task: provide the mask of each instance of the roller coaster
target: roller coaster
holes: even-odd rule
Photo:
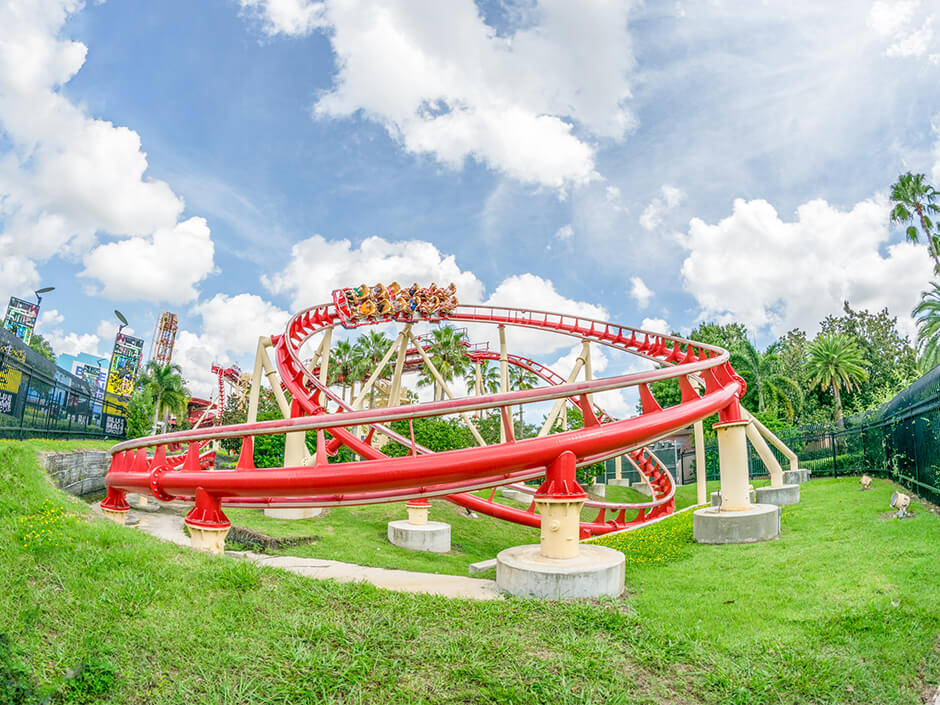
[[[584,466],[625,455],[653,490],[649,503],[585,502],[599,514],[580,524],[580,537],[596,536],[661,517],[674,510],[675,479],[646,447],[717,412],[720,426],[748,424],[748,416],[739,403],[747,386],[731,366],[728,351],[716,346],[585,317],[521,308],[458,304],[451,289],[438,306],[356,306],[356,290],[336,290],[330,302],[312,306],[292,316],[281,333],[260,338],[249,393],[247,424],[210,426],[126,441],[112,448],[112,463],[106,478],[109,493],[100,506],[115,518],[129,510],[125,492],[151,493],[161,501],[181,499],[195,504],[185,520],[191,529],[223,530],[230,526],[222,506],[267,508],[343,506],[441,497],[471,510],[530,526],[540,526],[535,504],[539,498],[587,497],[573,479],[573,465]],[[497,327],[500,351],[469,345],[466,353],[472,361],[500,361],[501,391],[486,394],[478,387],[468,396],[456,398],[428,355],[429,343],[411,332],[416,323]],[[333,331],[386,323],[402,326],[399,335],[351,404],[329,387],[328,376]],[[583,345],[579,363],[567,380],[541,363],[507,352],[506,329],[527,329],[571,337]],[[414,442],[413,420],[459,414],[470,428],[479,446],[435,452]],[[603,378],[590,377],[590,349],[593,344],[630,354],[655,364],[653,370]],[[420,361],[433,375],[447,399],[401,404],[401,374]],[[592,403],[592,394],[636,387],[643,412],[629,418],[615,420]],[[552,412],[537,437],[516,438],[510,408],[540,402],[553,402]],[[280,467],[255,468],[253,448],[255,436],[286,433],[284,460]],[[218,469],[201,449],[206,441],[239,438],[242,448],[234,469]],[[394,371],[385,408],[359,408],[362,396],[394,359]],[[501,441],[487,445],[474,426],[471,414],[486,410],[501,415]],[[256,421],[262,379],[266,378],[284,419]],[[649,389],[652,382],[671,379],[679,383],[680,403],[663,409]],[[509,485],[533,495],[533,505],[524,510],[494,501],[496,488]],[[532,389],[508,390],[508,365],[525,368],[547,384]],[[551,433],[552,422],[567,404],[576,405],[584,419],[583,427]],[[404,457],[389,457],[371,441],[379,433],[409,449]],[[388,426],[391,421],[409,421],[410,435],[401,435]],[[359,459],[336,463],[339,447],[346,447]],[[303,362],[300,350],[319,339],[313,358]],[[316,433],[316,451],[307,453],[305,434]],[[189,447],[183,455],[167,454],[177,443]],[[538,491],[521,483],[546,477]],[[474,492],[491,488],[488,498]]]

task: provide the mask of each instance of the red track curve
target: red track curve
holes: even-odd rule
[[[312,336],[340,323],[334,304],[311,307],[291,317],[284,334],[273,338],[278,373],[292,397],[292,419],[193,430],[128,441],[114,446],[112,466],[106,479],[111,491],[102,506],[121,505],[117,492],[149,490],[162,499],[175,496],[197,497],[196,511],[221,502],[259,506],[296,503],[321,506],[366,503],[448,495],[540,477],[562,452],[570,449],[579,465],[589,464],[639,448],[718,411],[722,422],[740,419],[738,402],[745,385],[728,363],[728,353],[721,348],[590,319],[541,312],[493,307],[459,306],[448,318],[455,322],[496,324],[552,331],[625,351],[671,367],[641,373],[534,389],[382,409],[326,414],[329,399],[343,409],[350,408],[305,368],[299,357],[300,347]],[[539,438],[512,440],[502,444],[435,453],[420,453],[412,443],[412,455],[391,459],[353,435],[348,428],[373,424],[382,429],[389,421],[495,408],[526,403],[564,398],[577,397],[585,417],[585,427]],[[250,452],[253,436],[316,429],[318,453],[314,464],[288,468],[254,469]],[[236,469],[207,472],[198,469],[198,450],[193,446],[180,471],[167,467],[164,448],[169,443],[233,437],[244,438],[242,456]],[[585,395],[638,384],[645,413],[637,417],[600,424]],[[661,409],[649,392],[648,382],[676,377],[683,391],[681,404]],[[367,459],[353,464],[327,464],[325,434]],[[591,533],[609,532],[626,521],[623,515],[605,523],[603,514],[582,528]],[[705,383],[704,395],[696,394],[686,377],[696,373]],[[155,457],[148,459],[145,448],[157,446]]]

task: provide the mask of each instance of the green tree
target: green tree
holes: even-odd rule
[[[756,412],[782,409],[788,421],[793,422],[795,415],[794,399],[799,404],[801,393],[797,382],[783,374],[781,362],[775,351],[777,344],[773,345],[762,354],[749,340],[745,339],[738,342],[732,353],[732,364],[736,371],[744,377],[748,386],[747,397],[756,398]]]
[[[440,326],[432,331],[432,338],[431,345],[427,352],[431,361],[445,382],[449,382],[454,379],[465,374],[472,364],[466,354],[467,349],[463,332],[451,326]],[[434,400],[442,398],[443,392],[430,370],[424,365],[420,374],[418,382],[421,386],[433,385],[435,390]]]
[[[925,372],[940,364],[940,285],[933,283],[930,291],[922,292],[922,298],[918,305],[913,309],[912,314],[916,319],[918,330],[917,342],[921,360],[921,371]]]
[[[863,358],[856,342],[847,335],[832,334],[818,336],[808,348],[809,357],[807,367],[813,385],[831,389],[834,399],[836,424],[840,427],[844,426],[840,387],[844,386],[848,392],[868,379],[869,374],[865,367],[870,363]]]
[[[373,330],[357,340],[354,346],[354,365],[357,377],[363,382],[372,374],[393,343],[385,334]],[[369,391],[369,407],[374,409],[375,397],[375,385]],[[390,366],[386,365],[377,379],[386,379],[390,374]]]
[[[138,380],[138,387],[149,391],[153,399],[153,430],[155,434],[158,421],[170,414],[174,414],[178,417],[184,416],[186,412],[188,393],[184,385],[180,366],[176,364],[162,365],[152,359],[146,365]]]
[[[524,368],[516,366],[511,366],[509,370],[509,380],[510,388],[514,390],[525,390],[534,388],[538,383],[538,377],[534,374]],[[519,428],[517,434],[517,438],[523,437],[525,433],[525,429],[523,417],[523,405],[521,403],[518,408],[519,416]]]
[[[480,368],[482,388],[482,393],[486,394],[497,393],[500,387],[500,370],[498,364],[491,364],[490,361],[483,360],[478,363]],[[464,382],[467,388],[471,394],[475,393],[476,385],[476,363],[471,362],[465,373]]]
[[[342,340],[332,347],[330,353],[328,375],[328,384],[333,385],[338,383],[343,391],[341,395],[345,400],[345,390],[349,388],[349,402],[353,402],[353,390],[356,378],[359,374],[358,368],[360,361],[353,345],[349,340]]]
[[[154,404],[151,391],[145,388],[136,390],[129,401],[127,408],[127,418],[126,435],[128,439],[144,437],[151,434],[153,423],[152,419],[153,415]]]
[[[907,224],[906,232],[907,238],[914,243],[919,242],[919,232],[914,224],[915,218],[919,223],[927,242],[928,251],[933,259],[935,273],[940,273],[940,241],[934,230],[934,224],[930,217],[940,212],[936,201],[940,199],[940,192],[927,182],[925,174],[914,174],[908,172],[899,176],[897,181],[891,187],[891,198],[895,205],[890,214],[891,223]]]
[[[50,343],[40,334],[33,333],[30,337],[29,347],[33,350],[41,355],[51,362],[55,364],[55,353]]]
[[[842,316],[827,316],[821,323],[820,335],[843,334],[854,340],[861,352],[861,357],[868,361],[867,366],[872,383],[849,390],[843,400],[843,408],[853,413],[867,410],[880,405],[911,384],[919,375],[916,349],[912,346],[908,337],[900,334],[897,329],[897,319],[889,314],[887,308],[873,314],[865,310],[856,311],[845,301]]]

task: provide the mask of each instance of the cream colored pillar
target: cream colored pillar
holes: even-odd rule
[[[115,523],[125,526],[128,510],[120,511],[103,508],[101,510],[104,516]]]
[[[423,526],[428,524],[429,516],[430,504],[426,502],[422,504],[408,502],[406,505],[408,516],[408,523],[417,526]]]
[[[508,357],[505,330],[505,325],[499,325],[498,329],[500,349],[500,393],[508,393],[509,387]],[[506,442],[506,435],[504,426],[500,423],[500,443]]]
[[[622,471],[622,456],[617,455],[615,459],[615,480],[623,480]]]
[[[763,462],[767,468],[770,476],[771,484],[770,486],[775,488],[782,487],[783,483],[783,472],[779,463],[765,440],[756,427],[752,420],[746,427],[746,434],[748,439],[754,447]]]
[[[707,485],[707,474],[703,422],[700,420],[693,425],[694,435],[696,474],[697,496],[697,504],[705,504],[708,502]]]
[[[719,468],[721,487],[721,511],[739,511],[749,509],[750,503],[747,458],[747,446],[746,427],[749,423],[743,420],[717,424],[713,426],[717,433],[719,450]]]
[[[195,549],[204,552],[216,555],[224,553],[225,538],[229,532],[231,527],[227,526],[223,528],[210,528],[198,527],[187,525],[190,535],[191,546]]]
[[[541,516],[540,545],[542,556],[553,559],[565,559],[577,557],[579,551],[580,512],[584,504],[584,498],[574,499],[543,497],[535,496],[536,509]]]

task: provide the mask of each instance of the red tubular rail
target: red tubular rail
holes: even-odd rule
[[[461,493],[536,478],[563,452],[571,450],[580,466],[632,450],[634,462],[655,490],[653,501],[640,505],[599,504],[598,520],[582,524],[582,534],[603,533],[671,511],[674,482],[654,460],[637,449],[718,411],[723,420],[735,419],[745,386],[728,363],[728,353],[720,348],[595,320],[549,313],[496,307],[460,306],[449,318],[456,321],[527,327],[552,331],[629,352],[670,367],[641,373],[568,384],[543,367],[524,358],[517,360],[554,384],[550,387],[373,410],[353,411],[300,362],[299,349],[311,336],[337,325],[340,319],[331,303],[305,310],[291,318],[283,335],[273,337],[276,363],[282,382],[292,398],[295,418],[187,431],[124,442],[111,449],[114,457],[106,482],[114,490],[150,491],[160,498],[203,496],[205,500],[251,506],[314,506],[369,503],[444,495],[466,507],[534,526],[540,521],[535,514]],[[366,424],[409,446],[413,444],[383,425],[393,421],[565,398],[577,398],[586,414],[587,427],[542,437],[436,453],[415,447],[415,455],[389,458],[348,430]],[[367,460],[361,462],[328,464],[324,454],[311,466],[259,469],[241,465],[235,469],[207,472],[199,468],[198,454],[180,470],[171,469],[159,451],[152,461],[135,449],[216,438],[241,437],[246,445],[253,436],[306,430],[323,431]],[[654,402],[641,416],[599,424],[592,408],[585,406],[587,394],[635,385],[643,387],[653,380],[680,377],[696,373],[706,382],[704,395],[683,396],[681,404],[663,410]],[[335,403],[341,413],[325,413],[328,402]],[[626,510],[638,510],[635,518],[627,522]],[[604,518],[607,511],[619,512],[612,521]]]

